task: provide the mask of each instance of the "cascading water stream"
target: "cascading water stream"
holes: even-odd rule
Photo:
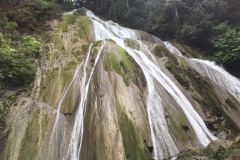
[[[61,107],[64,100],[66,96],[74,81],[78,75],[83,63],[79,64],[81,65],[78,65],[76,69],[73,77],[66,89],[64,91],[62,96],[61,97],[59,102],[57,106],[56,116],[54,124],[52,131],[52,133],[50,137],[50,144],[52,143],[53,137],[56,131],[57,126],[59,122],[59,119],[61,114],[60,110],[61,112]]]
[[[80,153],[82,144],[84,121],[86,107],[86,103],[89,87],[95,68],[99,60],[103,49],[105,45],[105,40],[99,51],[95,60],[94,66],[93,67],[88,78],[87,72],[87,68],[89,60],[91,47],[84,64],[84,69],[82,78],[80,84],[80,100],[77,111],[75,117],[74,125],[71,133],[70,142],[68,148],[67,154],[65,159],[76,160],[78,160],[80,157]]]
[[[112,22],[106,22],[101,20],[97,17],[91,12],[87,10],[87,16],[92,18],[96,40],[112,39],[121,47],[125,49],[128,53],[139,65],[142,69],[145,74],[148,84],[149,94],[147,98],[148,115],[151,120],[149,120],[151,129],[152,140],[155,148],[154,151],[154,157],[157,159],[162,159],[167,157],[163,157],[164,147],[168,147],[169,156],[174,156],[175,152],[177,152],[176,147],[173,143],[169,143],[172,139],[170,133],[169,135],[167,126],[163,127],[164,128],[162,131],[161,127],[165,125],[164,122],[164,116],[160,113],[163,111],[159,111],[157,117],[158,116],[162,118],[162,122],[158,124],[155,118],[156,116],[151,110],[161,110],[161,102],[160,98],[150,98],[157,93],[151,79],[152,78],[162,85],[179,105],[185,114],[191,125],[197,137],[200,144],[204,146],[207,146],[211,140],[215,140],[216,139],[210,132],[207,128],[204,122],[197,112],[196,112],[191,104],[170,78],[165,75],[158,66],[157,66],[144,54],[148,54],[128,47],[124,44],[124,39],[129,38],[135,40],[140,39],[136,32],[132,30],[124,28]],[[159,127],[162,133],[163,130],[168,131],[164,133],[169,136],[164,137],[165,145],[161,145],[161,139],[159,139],[159,136],[154,133]],[[157,125],[152,124],[157,124]]]
[[[166,47],[170,52],[171,53],[175,54],[178,56],[182,57],[198,72],[203,76],[207,77],[210,79],[222,88],[226,90],[231,94],[239,101],[240,101],[240,80],[230,74],[223,68],[219,66],[213,62],[207,60],[203,60],[199,59],[188,58],[182,55],[181,51],[180,51],[174,46],[169,42],[164,42],[164,43]]]
[[[189,64],[202,75],[207,77],[212,80],[218,85],[222,88],[226,90],[230,93],[239,101],[240,101],[240,83],[239,79],[236,78],[227,72],[221,67],[212,62],[206,60],[194,59],[188,59]]]
[[[151,75],[150,75],[145,71],[144,70],[144,74],[146,78],[148,89],[148,95],[146,101],[147,106],[147,110],[149,122],[153,144],[154,155],[153,159],[163,159],[167,157],[173,157],[177,155],[179,151],[178,150],[168,130],[168,128],[164,113],[164,110],[162,105],[162,101],[159,95],[155,90],[154,81]],[[161,148],[160,150],[158,149]]]

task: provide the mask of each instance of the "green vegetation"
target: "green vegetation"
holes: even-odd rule
[[[41,44],[38,40],[31,36],[28,36],[18,37],[18,43],[16,44],[15,45],[16,41],[14,41],[9,38],[1,33],[0,34],[0,80],[6,88],[7,87],[15,87],[24,86],[30,83],[34,80],[36,69],[36,68],[33,57],[38,57],[40,54],[39,50]]]
[[[224,63],[228,63],[235,62],[240,60],[240,30],[234,29],[229,29],[229,30],[215,39],[214,44],[218,54],[216,56],[216,60],[219,62]]]
[[[73,14],[69,15],[67,15],[63,16],[61,22],[60,27],[63,32],[66,32],[68,28],[68,26],[75,23],[77,18],[77,15]]]
[[[150,154],[139,132],[136,127],[129,118],[123,111],[120,111],[119,118],[120,131],[122,136],[124,148],[125,150],[125,155],[127,160],[150,160]]]
[[[118,48],[116,52],[106,54],[104,58],[104,66],[105,70],[110,71],[108,70],[113,70],[122,76],[125,82],[129,85],[131,81],[134,81],[134,72],[133,67],[134,67],[128,56],[126,52],[123,48]]]
[[[176,108],[172,109],[171,106],[166,106],[164,109],[166,113],[166,117],[169,128],[169,130],[173,135],[183,146],[186,145],[187,147],[187,142],[190,141],[194,141],[195,135],[195,134],[191,127],[189,126],[191,126],[188,121],[186,117],[183,114],[182,116],[182,112],[175,109]]]
[[[187,160],[191,159],[195,160],[199,159],[210,160],[237,160],[240,158],[239,154],[240,150],[240,141],[236,139],[234,142],[228,141],[220,141],[212,142],[207,148],[201,149],[194,149],[186,151],[183,152],[179,154],[178,160]]]
[[[218,94],[216,91],[208,81],[208,80],[200,76],[196,71],[189,67],[187,63],[184,60],[175,58],[172,54],[168,55],[168,60],[165,65],[168,70],[173,74],[176,79],[185,89],[189,90],[192,94],[192,98],[196,100],[202,107],[203,112],[211,113],[211,115],[218,119],[214,121],[212,121],[210,117],[208,124],[208,116],[206,120],[205,120],[208,125],[209,129],[213,131],[219,131],[217,132],[223,131],[227,133],[229,133],[228,138],[232,137],[237,135],[238,130],[231,118],[231,114],[224,112],[225,108],[230,108],[228,107],[235,109],[236,107],[233,102],[229,99],[227,99],[225,103],[224,99],[223,101],[217,96]],[[225,121],[224,124],[220,117],[225,117]],[[220,127],[217,127],[212,124],[219,124]]]
[[[180,84],[186,89],[190,89],[190,84],[186,76],[186,72],[190,69],[188,67],[184,66],[184,63],[182,64],[179,63],[177,57],[176,59],[173,55],[169,54],[171,55],[167,55],[169,56],[169,60],[165,63],[167,69],[171,72]]]
[[[2,0],[0,3],[0,153],[2,152],[2,148],[7,139],[8,133],[6,126],[6,119],[11,107],[15,102],[18,95],[21,95],[22,92],[29,88],[35,78],[36,68],[37,68],[36,61],[38,61],[41,56],[41,52],[40,49],[44,42],[40,38],[48,29],[48,28],[45,22],[50,19],[57,17],[59,12],[58,8],[56,4],[53,0],[26,0],[22,1],[16,0]]]
[[[67,32],[68,31],[68,27],[71,25],[76,25],[78,28],[75,29],[78,31],[80,38],[84,38],[89,41],[90,41],[91,24],[91,22],[89,18],[85,16],[83,16],[76,14],[72,14],[70,15],[66,15],[62,17],[61,22],[59,28],[60,26],[60,28],[63,32]]]
[[[37,110],[32,111],[32,117],[28,120],[29,122],[26,131],[26,133],[22,142],[23,142],[20,152],[20,155],[19,160],[30,160],[34,159],[36,155],[38,150],[39,139],[40,137],[38,136],[43,136],[39,134],[39,130],[41,126],[40,125],[42,124],[39,124],[39,118],[43,118],[38,114],[40,114],[40,110],[39,109]]]
[[[1,147],[3,147],[6,140],[7,135],[6,124],[7,123],[6,120],[6,115],[9,113],[11,105],[16,101],[16,92],[12,91],[3,91],[6,93],[0,93],[3,94],[0,99],[0,154],[3,148]]]
[[[47,112],[43,110],[45,109],[39,107],[45,107],[43,106],[39,106],[37,107],[36,107],[29,112],[28,126],[27,126],[25,134],[23,138],[20,150],[19,158],[17,159],[22,160],[31,160],[35,159],[37,154],[38,154],[38,149],[40,148],[41,140],[43,140],[42,136],[43,137],[46,136],[46,132],[47,132],[50,119],[50,118]]]
[[[0,19],[1,21],[6,21],[13,22],[10,26],[17,24],[19,30],[30,32],[28,31],[35,31],[40,29],[38,28],[46,27],[45,24],[46,20],[48,20],[55,17],[59,14],[59,10],[57,5],[54,0],[26,0],[22,1],[12,0],[4,0],[0,2]],[[3,23],[6,24],[5,22]]]
[[[20,87],[24,87],[30,84],[34,80],[35,76],[36,69],[36,65],[35,61],[41,57],[40,52],[40,48],[42,43],[38,35],[45,33],[47,28],[45,25],[46,20],[56,17],[59,11],[57,6],[54,0],[34,0],[16,1],[4,0],[0,2],[0,55],[0,87],[9,88]],[[42,28],[44,27],[45,31],[43,33]]]
[[[219,63],[224,65],[229,71],[237,76],[240,76],[239,67],[240,67],[239,56],[239,40],[240,36],[238,27],[240,26],[240,13],[237,7],[240,5],[239,1],[227,0],[219,0],[221,1],[213,0],[209,1],[205,0],[172,0],[170,1],[164,1],[158,10],[157,9],[153,16],[153,20],[148,22],[146,29],[151,32],[163,39],[176,39],[185,43],[193,47],[198,48],[203,51],[208,58],[215,60]]]
[[[240,30],[239,28],[235,29],[231,29],[231,28],[224,33],[215,38],[213,42],[217,54],[214,56],[214,60],[219,63],[222,64],[227,67],[227,69],[239,77],[240,75],[239,71],[240,63]]]
[[[138,42],[134,40],[130,39],[125,39],[124,42],[126,45],[137,50],[141,49],[140,48],[140,46]]]
[[[90,38],[91,28],[92,30],[91,25],[91,21],[88,17],[84,16],[79,16],[77,20],[77,23],[80,28],[78,31],[79,32],[79,36],[84,38],[85,36],[85,39],[89,41],[91,40]]]

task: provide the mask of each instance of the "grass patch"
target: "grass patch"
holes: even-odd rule
[[[91,21],[88,17],[84,16],[78,16],[77,23],[77,24],[80,28],[78,31],[80,38],[86,38],[86,40],[90,41],[91,38],[90,37],[91,29],[92,31],[91,25]]]
[[[76,14],[72,14],[70,15],[66,15],[62,17],[60,25],[60,29],[64,32],[67,32],[68,28],[68,26],[75,23],[78,16]]]
[[[68,31],[68,27],[71,25],[76,25],[76,30],[78,33],[80,38],[86,39],[86,40],[90,41],[91,38],[90,37],[92,28],[91,27],[91,21],[88,17],[75,14],[70,14],[72,15],[66,15],[62,17],[59,28],[60,28],[61,31],[66,32]]]

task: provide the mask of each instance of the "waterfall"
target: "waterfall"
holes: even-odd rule
[[[207,77],[223,89],[228,91],[231,94],[239,101],[240,97],[240,83],[239,79],[233,76],[229,73],[223,68],[219,66],[214,62],[213,62],[206,60],[196,59],[192,58],[188,58],[182,55],[181,51],[180,51],[174,46],[169,42],[164,42],[164,43],[166,47],[169,51],[171,53],[184,58],[193,68],[203,76]]]
[[[189,64],[203,76],[207,77],[212,80],[223,89],[227,90],[230,94],[231,94],[238,100],[240,100],[240,83],[239,79],[236,78],[230,74],[221,67],[212,62],[206,60],[194,59],[188,59]]]
[[[180,90],[168,76],[152,61],[145,54],[152,54],[136,50],[126,46],[124,43],[124,39],[129,38],[129,39],[138,40],[140,39],[136,31],[122,27],[117,24],[110,21],[105,21],[101,20],[97,17],[91,12],[87,10],[87,15],[92,19],[94,28],[95,36],[95,40],[113,39],[119,46],[125,49],[128,53],[137,63],[142,69],[145,75],[148,85],[148,96],[146,100],[148,114],[151,131],[151,135],[154,147],[154,159],[163,159],[169,157],[175,156],[178,151],[176,146],[173,141],[167,127],[165,118],[163,112],[160,95],[158,95],[154,85],[153,80],[157,82],[164,87],[166,91],[170,94],[182,110],[190,123],[194,131],[199,142],[203,146],[207,146],[211,141],[216,139],[210,132],[207,128],[204,122],[200,116],[195,110],[191,104],[188,100]],[[165,137],[161,139],[161,135]],[[167,156],[163,154],[167,154]],[[142,43],[141,41],[138,42]]]
[[[148,91],[149,92],[146,100],[148,117],[149,118],[149,122],[151,133],[151,135],[153,143],[154,157],[153,159],[163,159],[170,156],[173,157],[177,155],[178,154],[178,150],[168,130],[166,119],[165,120],[164,110],[162,105],[162,101],[159,95],[156,91],[154,87],[154,82],[153,77],[152,77],[145,71],[144,70],[144,74],[145,76],[147,81]],[[169,152],[169,155],[165,154]]]
[[[93,68],[92,68],[90,73],[88,77],[87,72],[87,67],[89,63],[89,59],[90,55],[91,47],[90,48],[86,59],[84,63],[83,74],[80,84],[80,100],[75,117],[75,119],[73,127],[71,134],[70,141],[68,148],[67,154],[65,159],[76,160],[78,160],[80,156],[80,152],[81,150],[84,126],[84,121],[86,106],[87,105],[86,103],[89,87],[95,68],[99,60],[103,49],[105,45],[105,42],[104,42],[99,51],[95,60],[95,62]]]
[[[75,71],[74,75],[72,79],[64,91],[62,96],[61,97],[59,102],[57,106],[56,116],[54,124],[52,131],[51,137],[50,140],[50,145],[53,139],[54,134],[56,131],[57,126],[59,122],[59,119],[61,114],[60,110],[61,112],[61,107],[64,100],[68,92],[74,81],[78,75],[80,70],[82,66],[82,62],[80,65],[78,65]],[[88,52],[90,52],[91,45],[90,47]]]
[[[48,147],[51,151],[54,154],[52,155],[57,154],[54,156],[56,156],[60,159],[61,156],[59,150],[61,147],[61,143],[62,141],[60,136],[59,136],[63,130],[61,129],[63,125],[63,121],[64,121],[61,111],[61,108],[65,98],[67,95],[70,89],[73,85],[74,81],[78,80],[77,81],[76,83],[78,83],[80,71],[82,67],[83,63],[80,63],[76,68],[72,79],[64,90],[59,102],[57,106],[56,115],[52,131],[50,137],[50,139]],[[60,148],[58,149],[56,154],[54,149],[55,147]],[[91,47],[92,46],[88,47],[91,48]],[[90,52],[89,50],[88,52]]]

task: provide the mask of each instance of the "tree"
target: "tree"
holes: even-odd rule
[[[216,49],[217,53],[216,57],[214,58],[219,62],[225,64],[230,64],[240,60],[240,30],[238,29],[228,29],[227,32],[226,32],[218,37],[214,40],[214,45]]]

